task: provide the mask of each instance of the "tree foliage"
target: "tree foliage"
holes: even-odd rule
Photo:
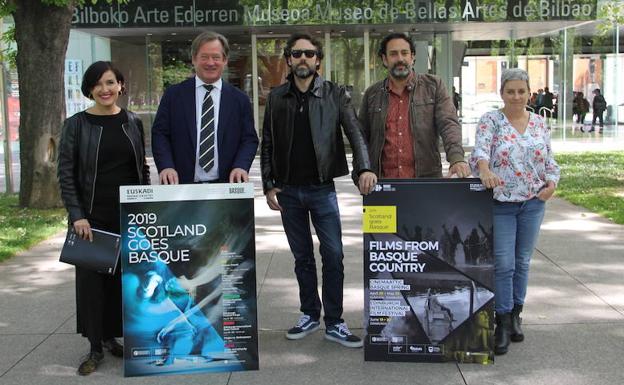
[[[597,27],[598,33],[603,36],[609,33],[618,25],[624,25],[624,3],[620,0],[610,0],[608,1],[604,1],[598,8],[598,17],[601,21]]]
[[[20,84],[20,193],[19,200],[22,207],[46,208],[60,206],[60,195],[56,175],[56,162],[61,125],[65,115],[64,86],[64,66],[72,15],[75,7],[96,0],[0,0],[0,15],[13,17],[15,27],[2,37],[8,39],[14,37],[18,52],[8,54],[9,58],[14,56]],[[112,0],[105,0],[111,4]]]

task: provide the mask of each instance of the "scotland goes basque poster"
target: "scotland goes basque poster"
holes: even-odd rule
[[[258,369],[258,346],[256,302],[254,213],[253,208],[253,184],[211,184],[152,186],[122,186],[120,192],[121,208],[123,309],[124,315],[124,372],[126,376],[253,370]]]

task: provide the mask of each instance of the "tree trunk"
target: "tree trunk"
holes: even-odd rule
[[[65,58],[69,37],[74,1],[68,1],[69,5],[64,6],[44,5],[41,0],[15,0],[16,9],[14,13],[17,54],[16,58],[20,89],[20,160],[21,164],[20,205],[24,207],[47,208],[61,206],[60,194],[56,175],[58,146],[62,122],[65,116],[64,79]]]

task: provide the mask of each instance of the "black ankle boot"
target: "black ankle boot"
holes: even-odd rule
[[[506,354],[510,343],[511,321],[511,313],[496,313],[495,345],[494,350],[495,354],[498,355]]]
[[[511,314],[511,331],[510,338],[512,342],[520,342],[524,340],[524,336],[523,332],[521,328],[522,318],[521,320],[520,315],[521,311],[522,313],[523,305],[515,304]]]

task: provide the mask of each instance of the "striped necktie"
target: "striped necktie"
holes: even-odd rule
[[[214,166],[214,148],[215,142],[214,138],[215,134],[214,125],[214,106],[212,98],[210,94],[214,86],[210,85],[204,84],[206,91],[203,101],[202,108],[199,153],[199,164],[202,169],[207,172]]]

